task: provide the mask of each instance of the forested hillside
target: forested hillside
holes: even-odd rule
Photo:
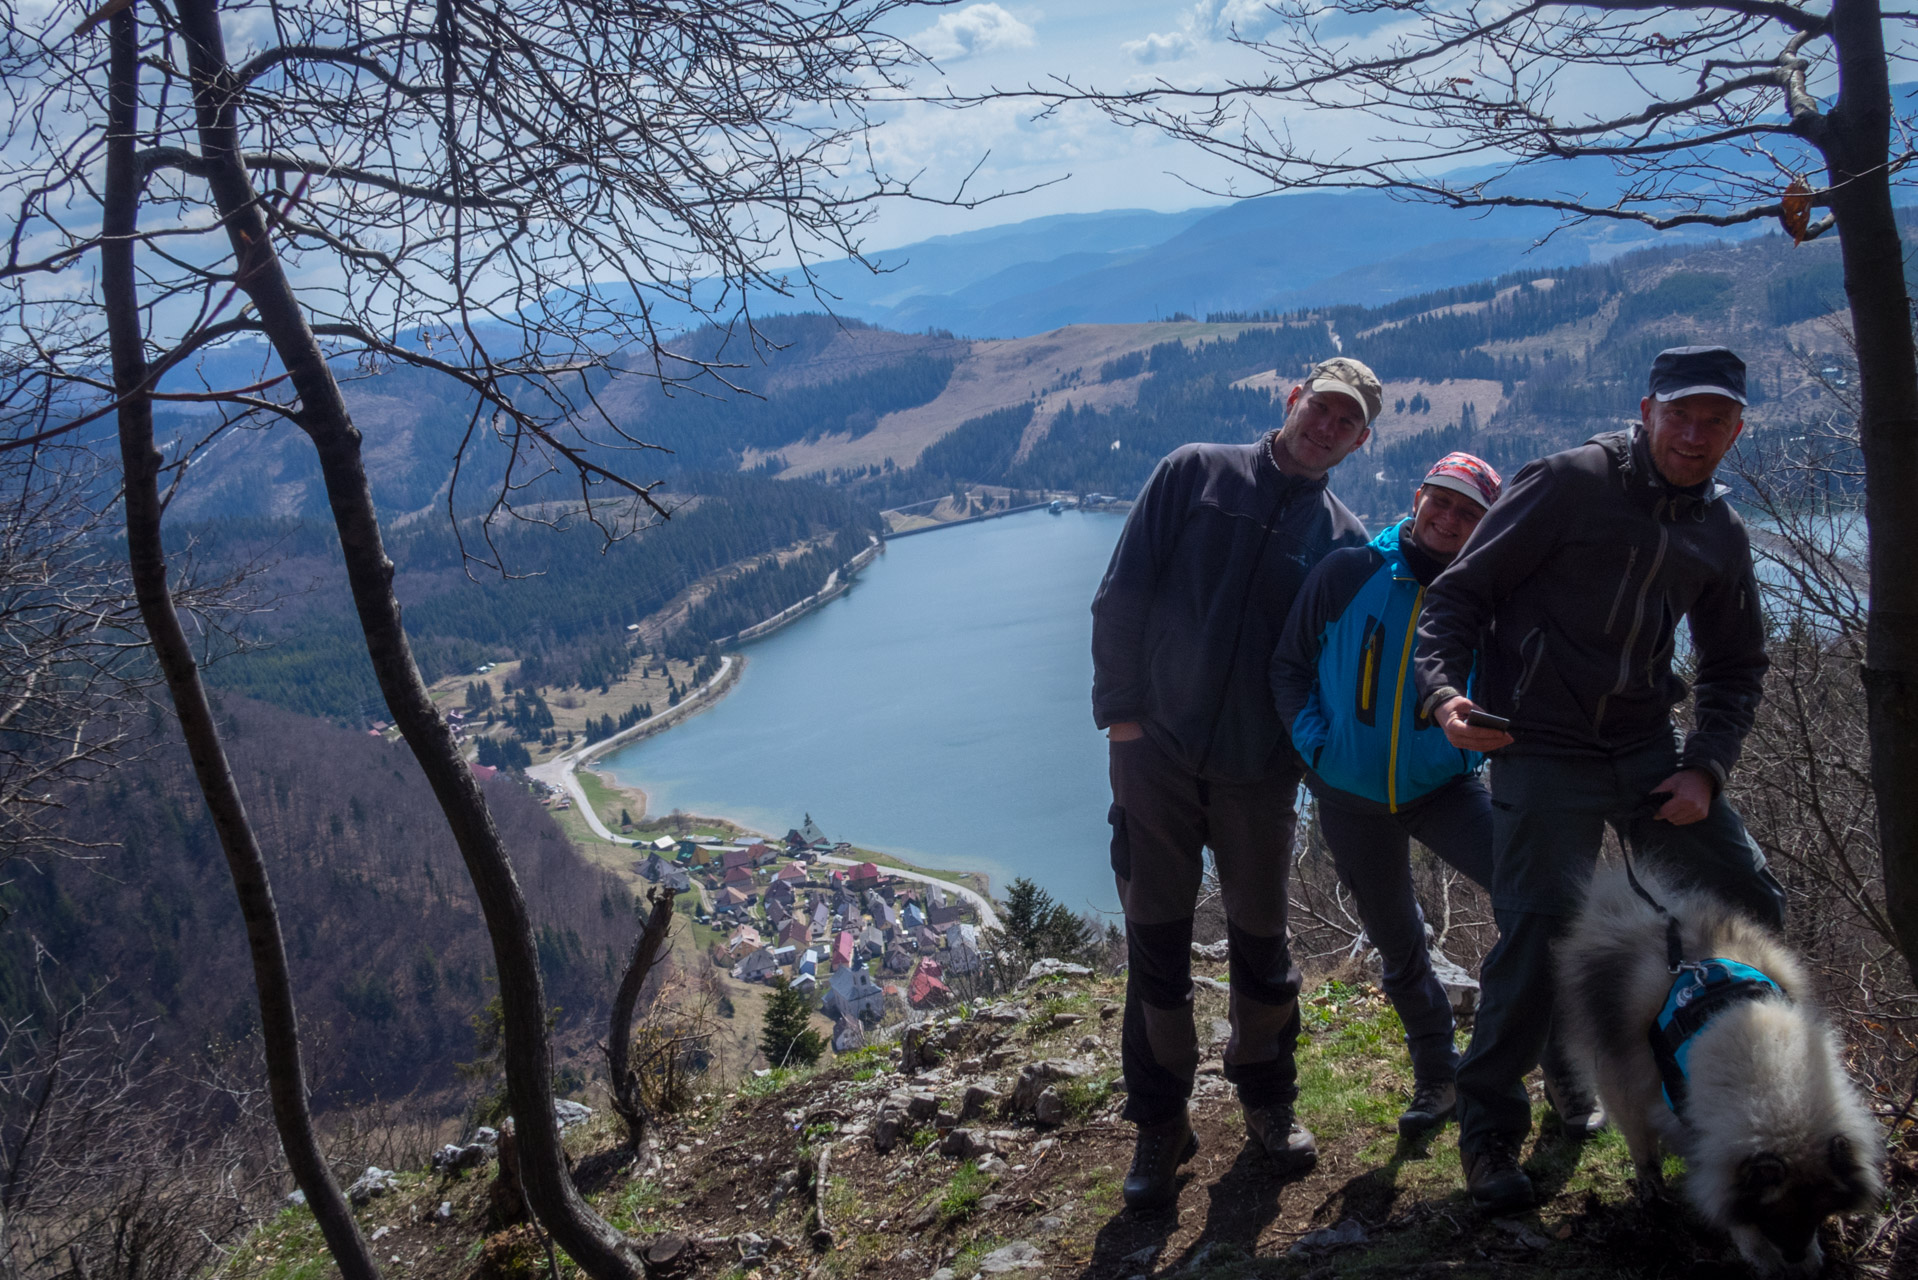
[[[824,549],[780,568],[725,581],[669,646],[679,657],[766,616],[816,591],[832,569],[866,547],[878,524],[874,507],[839,489],[734,474],[687,477],[665,500],[674,518],[611,544],[591,522],[570,518],[556,528],[507,521],[495,525],[492,540],[506,574],[462,563],[460,539],[443,519],[421,519],[393,532],[389,544],[410,637],[429,682],[487,660],[540,656],[549,682],[574,685],[603,678],[608,647],[626,653],[626,628],[664,606],[691,583],[739,561],[811,541]],[[255,646],[213,665],[209,675],[220,686],[302,712],[346,719],[384,714],[352,609],[331,526],[299,520],[221,520],[181,528],[208,561],[231,564],[266,556],[273,564],[259,588],[275,597],[271,608],[247,616],[244,626]],[[469,522],[459,531],[474,554],[489,552],[481,532]]]
[[[1334,474],[1334,489],[1357,511],[1378,522],[1405,511],[1416,479],[1433,460],[1452,449],[1472,449],[1509,474],[1528,460],[1636,418],[1647,369],[1655,352],[1673,345],[1721,341],[1741,351],[1750,368],[1756,433],[1800,433],[1822,414],[1823,381],[1847,376],[1843,337],[1830,317],[1844,305],[1836,245],[1793,246],[1778,235],[1727,246],[1651,249],[1599,266],[1525,272],[1372,307],[1341,306],[1286,313],[1214,313],[1211,324],[1245,326],[1232,334],[1165,341],[1106,363],[1035,430],[1034,403],[969,419],[925,450],[914,467],[859,477],[859,489],[887,507],[923,499],[970,483],[1131,496],[1165,453],[1190,440],[1244,441],[1281,424],[1284,391],[1317,360],[1341,352],[1367,361],[1385,381],[1387,406],[1368,447]],[[1129,398],[1103,394],[1112,383],[1137,386]]]
[[[222,708],[229,755],[273,877],[319,1105],[440,1090],[457,1084],[454,1063],[477,1057],[474,1022],[493,996],[492,955],[475,897],[438,806],[407,749],[374,737],[231,697]],[[0,931],[0,1015],[8,1023],[99,987],[103,1004],[147,1022],[156,1054],[184,1066],[230,1053],[258,1020],[246,939],[226,866],[183,748],[168,730],[145,756],[66,796],[66,829],[95,846],[86,860],[50,859],[29,872],[17,866],[0,893],[10,927]],[[526,791],[502,780],[487,787],[488,805],[506,840],[536,923],[547,997],[563,1028],[593,1026],[610,1004],[619,955],[633,932],[630,895],[585,861]]]

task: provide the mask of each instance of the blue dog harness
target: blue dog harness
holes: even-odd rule
[[[1650,1045],[1662,1080],[1665,1100],[1675,1115],[1684,1116],[1688,1090],[1688,1058],[1692,1040],[1715,1016],[1742,1002],[1786,993],[1775,980],[1753,967],[1734,960],[1716,958],[1699,961],[1681,961],[1674,966],[1676,974],[1665,1004],[1649,1032]]]

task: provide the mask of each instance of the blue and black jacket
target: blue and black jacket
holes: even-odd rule
[[[1413,806],[1479,768],[1483,756],[1453,747],[1432,721],[1421,715],[1411,667],[1425,591],[1418,568],[1434,577],[1439,566],[1423,556],[1417,568],[1399,541],[1410,520],[1385,528],[1365,546],[1334,551],[1319,563],[1301,590],[1272,659],[1270,681],[1276,707],[1305,766],[1315,794],[1347,808],[1394,813]]]

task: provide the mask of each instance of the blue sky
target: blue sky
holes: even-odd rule
[[[1128,208],[1171,210],[1222,202],[1225,191],[1257,194],[1257,185],[1224,163],[1147,131],[1121,129],[1090,110],[1074,109],[1034,122],[1031,107],[1005,101],[959,112],[921,103],[893,107],[874,139],[875,153],[893,174],[919,174],[918,185],[930,193],[951,193],[973,166],[985,160],[971,186],[974,192],[1053,184],[967,212],[907,202],[888,202],[869,231],[866,244],[874,250],[948,232],[974,229],[1049,214]],[[1231,31],[1257,37],[1273,25],[1265,0],[970,0],[963,4],[902,14],[895,28],[936,61],[915,86],[926,94],[1045,87],[1055,75],[1102,89],[1142,87],[1159,78],[1187,85],[1258,74],[1270,64],[1225,40]],[[1614,73],[1561,68],[1549,78],[1556,114],[1613,113],[1625,102],[1639,100],[1643,90]],[[1319,151],[1365,150],[1376,126],[1352,114],[1289,115],[1296,135]],[[1327,20],[1318,26],[1321,39],[1362,42],[1387,40],[1405,18],[1389,14]],[[1783,35],[1768,29],[1754,43],[1754,52],[1773,56]],[[1887,38],[1910,53],[1910,36],[1891,23]],[[1677,72],[1639,69],[1641,77],[1663,81]],[[1665,12],[1645,18],[1648,24],[1684,22]],[[1266,114],[1275,119],[1287,114],[1269,103]],[[1906,68],[1898,66],[1893,80],[1908,78]],[[1815,90],[1830,76],[1815,72]]]
[[[896,109],[875,138],[878,154],[895,172],[923,171],[926,190],[949,193],[982,156],[987,158],[972,188],[983,192],[1052,182],[1046,189],[996,202],[969,213],[923,205],[891,204],[883,211],[871,243],[878,246],[1049,214],[1123,208],[1180,209],[1220,201],[1180,179],[1225,182],[1231,176],[1219,165],[1208,166],[1193,152],[1144,132],[1124,130],[1083,109],[1034,123],[1029,106],[1002,103],[961,111],[920,104]],[[905,35],[936,60],[936,71],[922,74],[920,88],[934,93],[942,83],[958,94],[1046,85],[1055,74],[1104,89],[1158,77],[1188,79],[1249,61],[1216,38],[1233,21],[1256,22],[1264,7],[1251,0],[1099,0],[1050,0],[1042,5],[985,0],[924,12]]]

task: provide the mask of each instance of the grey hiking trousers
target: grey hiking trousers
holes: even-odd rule
[[[1191,1093],[1200,1055],[1194,1019],[1191,956],[1194,912],[1202,880],[1202,850],[1213,850],[1228,924],[1230,1038],[1224,1052],[1224,1073],[1250,1108],[1292,1102],[1297,1095],[1294,1051],[1301,1024],[1297,1002],[1301,974],[1290,956],[1286,933],[1287,892],[1300,773],[1289,767],[1255,783],[1213,783],[1180,766],[1147,738],[1110,743],[1111,860],[1126,921],[1128,969],[1121,1058],[1128,1092],[1125,1117],[1138,1124],[1156,1124],[1180,1113]]]

